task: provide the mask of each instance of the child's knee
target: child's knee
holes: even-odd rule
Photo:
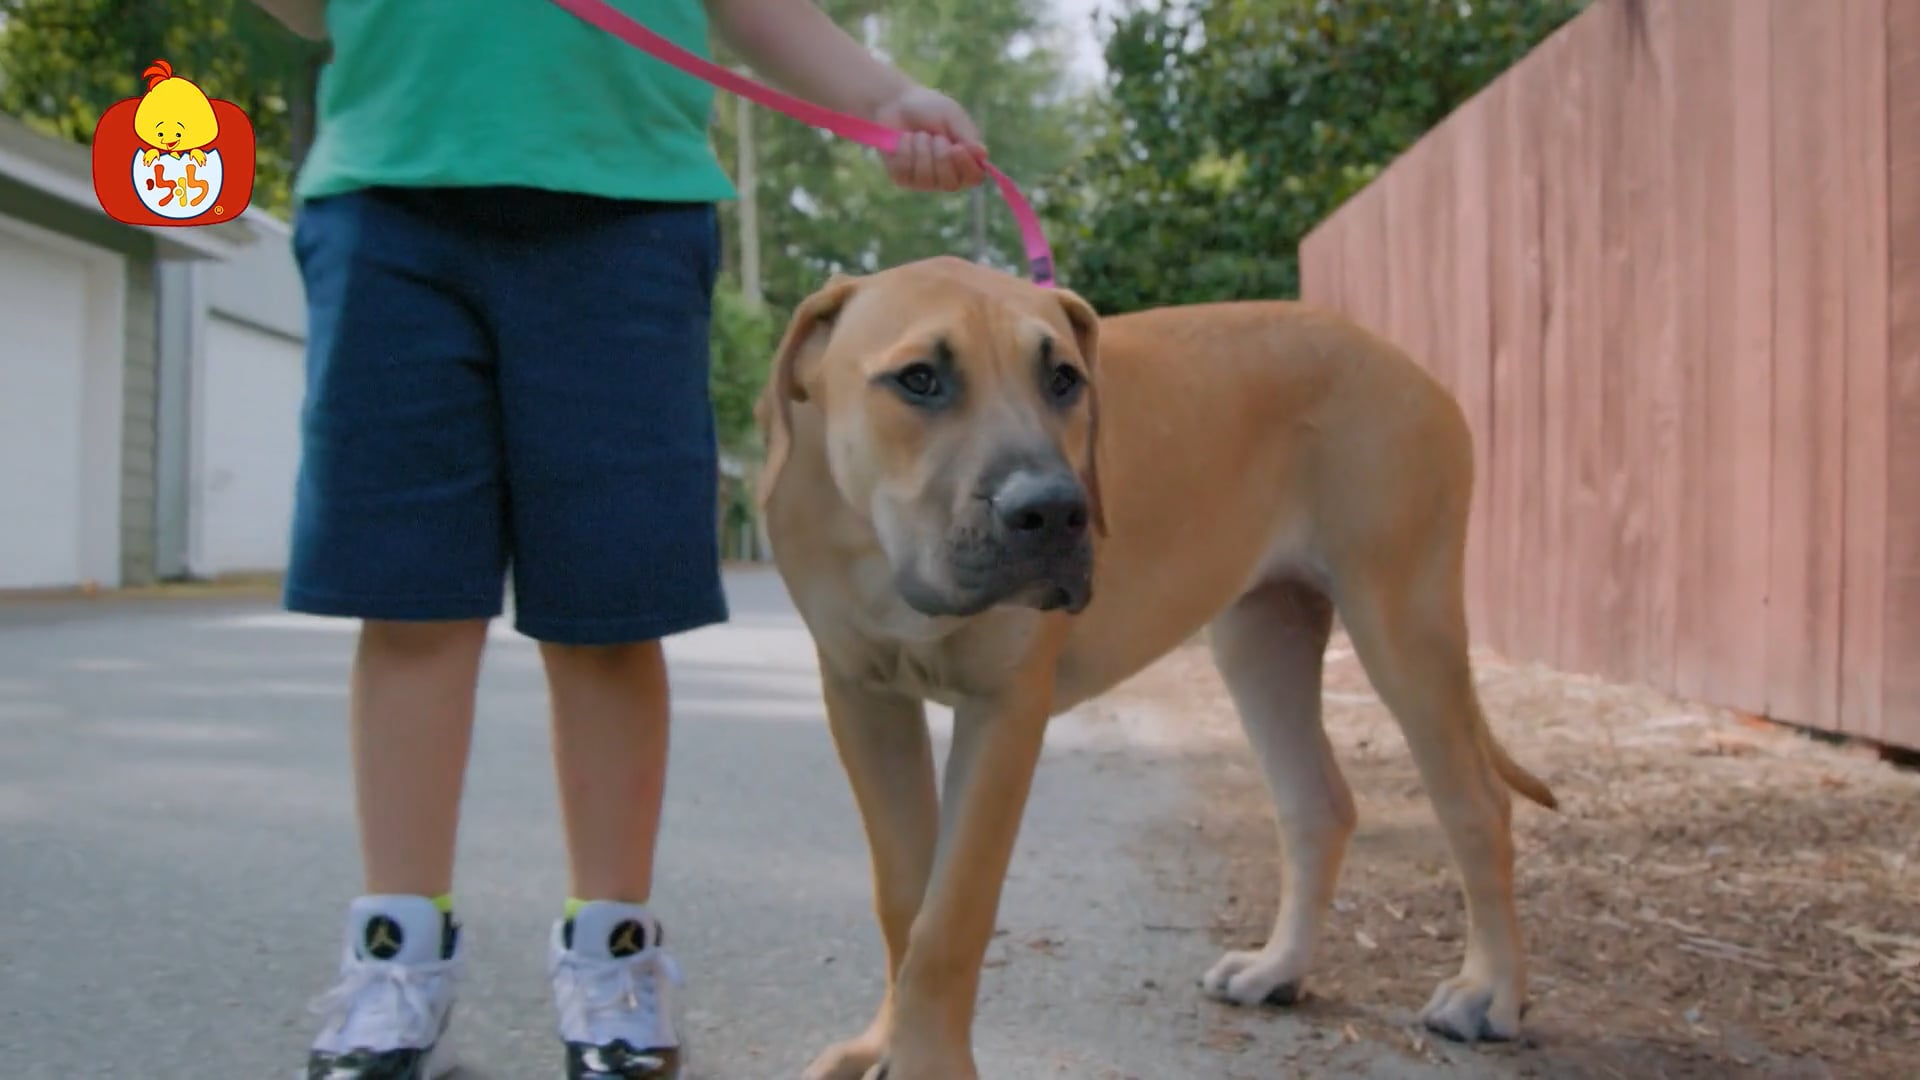
[[[390,661],[417,662],[471,658],[483,648],[489,624],[488,620],[367,620],[362,623],[360,647],[363,654]]]
[[[614,678],[652,675],[664,669],[664,653],[659,639],[608,644],[585,644],[543,643],[541,649],[550,672],[593,678]]]

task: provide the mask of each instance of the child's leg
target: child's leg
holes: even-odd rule
[[[542,650],[550,684],[554,757],[571,867],[571,897],[644,904],[651,894],[654,850],[661,813],[668,750],[669,690],[662,648],[657,641],[607,646],[544,645]]]
[[[668,685],[660,640],[726,618],[718,555],[718,458],[708,384],[708,314],[718,255],[713,207],[646,205],[533,193],[515,203],[529,238],[495,255],[489,287],[500,314],[501,383],[512,513],[516,626],[542,643],[552,695],[555,755],[572,866],[572,897],[552,933],[552,972],[569,1077],[670,1078],[679,1070],[680,1042],[672,1020],[673,963],[662,949],[660,924],[648,910],[668,746]],[[550,228],[525,224],[545,215]]]
[[[326,1017],[310,1051],[309,1072],[338,1079],[438,1075],[449,1065],[444,1039],[463,951],[450,900],[456,823],[472,719],[475,684],[487,621],[500,612],[508,543],[495,354],[467,282],[475,256],[463,231],[445,221],[446,193],[357,193],[309,202],[301,210],[294,239],[307,293],[309,333],[301,460],[285,601],[290,610],[363,620],[352,683],[350,724],[367,891],[349,903],[337,985],[320,1003]]]
[[[438,897],[452,892],[457,824],[474,714],[477,679],[488,625],[484,620],[422,622],[369,621],[363,624],[355,658],[350,706],[350,730],[366,894]]]

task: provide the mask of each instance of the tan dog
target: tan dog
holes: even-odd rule
[[[886,994],[868,1030],[823,1052],[804,1074],[811,1080],[974,1078],[971,1032],[980,972],[1048,719],[1110,688],[1209,625],[1215,657],[1268,779],[1281,827],[1282,902],[1265,948],[1225,955],[1201,980],[1209,994],[1245,1005],[1294,1002],[1306,976],[1356,813],[1320,722],[1320,669],[1336,608],[1373,683],[1405,733],[1463,879],[1470,933],[1461,974],[1440,984],[1421,1014],[1427,1026],[1459,1039],[1514,1037],[1525,993],[1524,953],[1513,897],[1509,786],[1549,807],[1551,791],[1509,759],[1485,727],[1470,667],[1461,578],[1472,478],[1470,431],[1450,394],[1393,346],[1336,316],[1286,302],[1186,306],[1100,319],[1079,296],[946,257],[829,283],[794,312],[757,411],[770,448],[761,494],[777,567],[817,645],[830,726],[869,838],[876,910],[888,954]],[[956,728],[942,799],[937,794],[923,700],[952,706]]]

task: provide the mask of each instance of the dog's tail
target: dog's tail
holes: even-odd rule
[[[1483,728],[1485,742],[1496,772],[1510,787],[1529,800],[1547,809],[1558,810],[1557,799],[1550,787],[1511,758],[1505,749],[1489,730]]]

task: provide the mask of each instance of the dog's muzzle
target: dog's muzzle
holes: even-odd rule
[[[961,575],[961,584],[998,596],[1001,602],[1013,602],[1046,610],[1062,609],[1076,613],[1090,603],[1092,554],[1089,533],[1090,508],[1084,487],[1072,472],[1064,468],[1018,469],[1010,473],[987,497],[990,523],[982,560]]]
[[[896,563],[895,588],[910,607],[927,616],[971,616],[1002,605],[1079,613],[1091,603],[1093,555],[1090,531],[1091,510],[1087,493],[1069,465],[1028,459],[1011,464],[976,490],[967,512],[954,521],[939,548],[923,550],[916,558]]]

